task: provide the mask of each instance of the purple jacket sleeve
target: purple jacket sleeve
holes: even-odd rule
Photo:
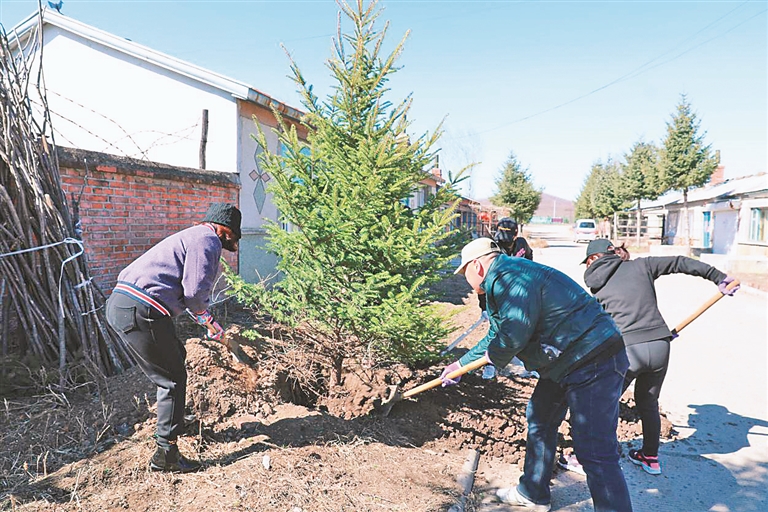
[[[222,247],[218,238],[208,236],[194,244],[189,244],[186,248],[186,256],[183,267],[183,274],[181,279],[185,306],[195,313],[200,313],[208,308],[214,283],[218,273]]]

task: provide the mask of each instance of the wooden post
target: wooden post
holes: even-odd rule
[[[208,130],[208,109],[203,109],[202,114],[202,130],[200,146],[199,155],[199,165],[200,169],[206,169],[206,150]]]

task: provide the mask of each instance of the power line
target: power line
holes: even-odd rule
[[[606,84],[599,87],[589,92],[562,103],[546,109],[488,129],[480,132],[476,132],[472,135],[480,135],[491,132],[536,117],[563,107],[590,96],[615,84],[628,80],[662,65],[672,61],[693,50],[713,40],[725,35],[758,16],[768,11],[768,9],[762,10],[727,30],[688,49],[671,58],[650,67],[647,66],[662,57],[671,53],[682,45],[710,27],[750,2],[750,0],[746,0],[738,6],[683,40],[670,49],[662,53],[638,67]],[[462,137],[454,137],[453,139],[464,138]]]

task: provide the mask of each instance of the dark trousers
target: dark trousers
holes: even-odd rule
[[[667,371],[670,353],[670,342],[664,339],[628,345],[626,350],[630,365],[625,378],[624,390],[635,380],[634,396],[642,423],[643,439],[643,454],[650,456],[657,456],[659,450],[661,426],[658,399]]]
[[[109,324],[118,334],[130,349],[143,372],[157,387],[157,443],[160,447],[167,448],[178,438],[183,426],[187,377],[185,365],[186,350],[178,337],[171,317],[163,315],[155,309],[127,296],[113,292],[108,299],[106,306],[106,317]]]
[[[624,350],[604,361],[589,363],[567,375],[560,383],[544,378],[539,380],[528,404],[526,413],[528,429],[524,470],[518,489],[525,497],[538,504],[547,504],[551,502],[550,483],[557,447],[558,428],[570,406],[571,412],[571,425],[575,452],[584,469],[596,512],[624,512],[632,510],[628,489],[619,462],[619,447],[616,435],[619,412],[619,402],[626,371],[629,364]]]

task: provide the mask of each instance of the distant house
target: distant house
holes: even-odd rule
[[[745,272],[754,267],[766,267],[768,263],[768,174],[762,173],[756,175],[732,179],[689,191],[688,196],[688,223],[690,231],[690,246],[702,253],[728,255],[733,262],[739,261]],[[663,233],[662,244],[667,245],[684,245],[684,205],[681,191],[673,191],[654,201],[642,202],[641,206],[644,215],[662,217]]]
[[[478,236],[485,237],[492,237],[495,232],[498,220],[511,214],[509,208],[493,205],[489,198],[481,199],[476,202],[476,213],[478,221],[477,232]]]
[[[454,220],[452,226],[453,228],[465,230],[478,235],[479,225],[478,227],[479,221],[478,215],[480,211],[480,206],[478,202],[469,198],[462,196],[457,208],[457,212],[458,216]]]

